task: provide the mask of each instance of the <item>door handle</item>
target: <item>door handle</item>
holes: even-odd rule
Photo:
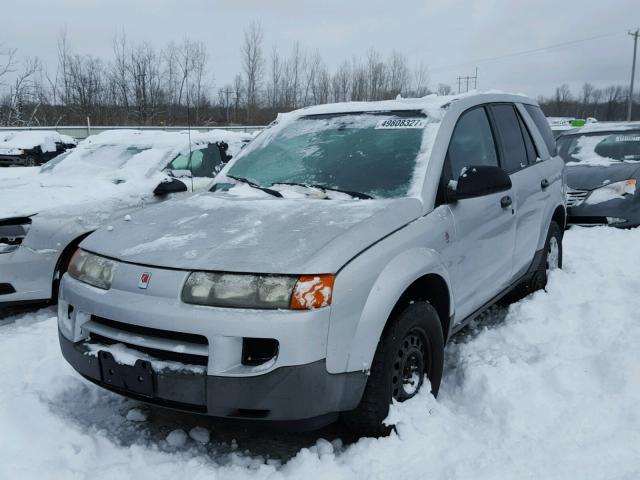
[[[500,203],[502,208],[506,208],[512,205],[512,200],[510,196],[505,196],[501,198]]]
[[[541,180],[541,189],[546,189],[550,184],[547,178]]]

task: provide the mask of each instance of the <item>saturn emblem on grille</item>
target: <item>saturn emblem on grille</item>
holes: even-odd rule
[[[151,273],[145,272],[141,274],[138,286],[141,289],[147,289],[151,277]]]

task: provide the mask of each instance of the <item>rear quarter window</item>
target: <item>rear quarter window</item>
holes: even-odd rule
[[[525,104],[524,107],[532,118],[537,128],[541,134],[544,140],[550,155],[553,156],[557,155],[557,149],[555,139],[548,122],[540,107],[533,105]]]

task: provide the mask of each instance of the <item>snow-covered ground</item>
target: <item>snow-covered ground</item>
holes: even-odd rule
[[[447,367],[438,401],[425,394],[392,409],[391,418],[397,422],[397,432],[384,439],[362,439],[353,443],[340,427],[333,426],[316,433],[290,434],[165,411],[121,398],[84,381],[65,364],[59,352],[54,310],[47,309],[2,320],[0,324],[0,478],[155,479],[175,478],[266,479],[293,478],[440,479],[640,479],[640,347],[640,229],[622,231],[604,228],[573,229],[565,237],[565,270],[553,273],[546,292],[539,292],[508,308],[495,308],[458,337],[447,349]]]

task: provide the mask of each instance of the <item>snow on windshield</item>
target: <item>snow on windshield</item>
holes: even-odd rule
[[[331,188],[354,193],[360,197],[392,198],[419,194],[431,147],[439,127],[439,118],[426,117],[422,110],[405,110],[396,112],[342,113],[314,116],[303,116],[273,127],[259,136],[254,142],[224,174],[231,178],[247,179],[263,187],[269,187],[289,195],[292,191],[286,187],[290,183]]]
[[[558,138],[559,152],[568,166],[582,165],[595,166],[608,166],[615,163],[624,162],[635,162],[640,161],[640,130],[635,131],[605,132],[601,134],[571,135]]]

